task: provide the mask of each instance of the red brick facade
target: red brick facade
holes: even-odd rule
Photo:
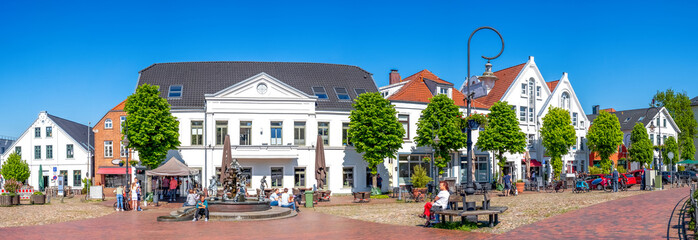
[[[101,167],[118,167],[118,165],[111,164],[113,159],[126,160],[126,156],[122,157],[121,154],[121,141],[122,137],[121,130],[122,126],[121,118],[127,116],[127,114],[124,110],[125,100],[105,114],[105,115],[93,128],[95,139],[95,155],[94,159],[95,168],[95,172],[98,173]],[[95,185],[104,185],[104,175],[101,174],[95,174]],[[106,150],[105,146],[108,141],[111,141],[112,145],[110,154],[106,153]],[[104,189],[105,194],[113,196],[112,189]],[[111,120],[111,124],[107,122]]]

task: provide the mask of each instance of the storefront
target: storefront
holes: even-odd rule
[[[482,183],[487,183],[491,182],[492,177],[491,172],[491,163],[488,155],[475,155],[474,160],[474,172],[475,182]],[[460,170],[461,182],[467,182],[467,157],[462,155],[460,158],[461,162]]]

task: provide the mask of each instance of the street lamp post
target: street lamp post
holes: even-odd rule
[[[130,156],[128,147],[130,142],[128,138],[127,134],[124,134],[124,139],[122,140],[122,144],[127,147],[125,147],[127,152],[126,161],[126,167],[127,183],[127,187],[130,187],[130,181],[129,162],[129,156]]]
[[[500,52],[495,57],[490,57],[482,56],[482,58],[488,60],[486,67],[486,71],[477,79],[486,80],[495,80],[499,79],[491,72],[491,67],[490,60],[495,59],[501,55],[504,49],[504,43],[501,34],[494,28],[488,26],[484,26],[478,28],[472,32],[468,39],[467,48],[467,69],[466,84],[467,88],[465,101],[467,101],[467,116],[471,116],[471,103],[474,95],[470,90],[470,45],[473,35],[480,30],[487,29],[494,31],[500,38],[502,45]],[[469,120],[466,128],[467,134],[467,152],[466,156],[467,164],[467,174],[465,188],[465,194],[469,196],[475,192],[475,187],[474,180],[472,176],[472,166],[473,166],[471,154],[472,150],[472,128],[476,125],[473,120]],[[462,197],[465,204],[465,195]]]
[[[438,167],[436,167],[434,158],[436,157],[434,153],[436,153],[436,150],[440,141],[440,140],[437,132],[434,139],[433,138],[434,143],[431,162],[432,168],[432,175],[435,177],[433,178],[432,191],[435,194],[439,193],[438,192],[438,172]]]
[[[656,106],[655,103],[655,99],[652,99],[651,106],[653,106],[647,110],[652,109],[658,110],[656,111],[657,117],[657,124],[656,128],[658,128],[657,143],[658,148],[659,150],[659,154],[658,159],[655,164],[657,171],[658,174],[661,174],[662,160],[662,150],[661,140],[662,142],[661,127],[660,123],[661,115],[659,110]],[[654,124],[654,119],[650,119],[650,131],[653,132],[655,127]],[[662,187],[659,189],[663,189],[663,185]]]

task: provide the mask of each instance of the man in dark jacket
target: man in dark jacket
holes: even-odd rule
[[[613,192],[618,192],[618,188],[619,172],[614,167],[614,170],[612,174],[613,190]]]

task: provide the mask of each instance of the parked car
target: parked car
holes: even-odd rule
[[[679,171],[677,175],[682,179],[689,178],[693,181],[698,181],[698,173],[697,173],[693,171]]]
[[[639,169],[637,170],[631,171],[630,174],[632,174],[633,177],[635,177],[636,183],[639,184],[642,182],[642,175],[644,174],[644,170],[643,169]]]
[[[661,172],[662,176],[662,184],[666,184],[665,185],[670,182],[671,179],[677,180],[677,176],[675,175],[672,176],[671,174],[672,174],[671,172],[663,171]]]
[[[625,173],[620,175],[622,176],[620,177],[625,178],[626,182],[628,185],[628,187],[630,187],[639,183],[635,177],[630,173]]]
[[[605,175],[601,174],[594,174],[596,175],[591,175],[587,176],[585,180],[589,186],[591,188],[589,189],[603,190],[603,186],[607,185],[607,181]]]

